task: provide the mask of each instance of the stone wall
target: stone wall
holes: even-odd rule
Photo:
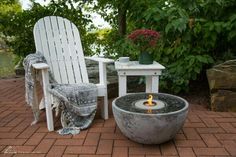
[[[86,60],[86,64],[89,78],[89,81],[92,83],[98,83],[99,81],[99,71],[98,62],[93,61],[89,60]],[[107,67],[107,78],[108,84],[117,83],[118,79],[117,75],[117,71],[115,70],[114,63],[108,63],[106,69]]]
[[[118,96],[118,79],[117,72],[115,69],[114,63],[109,63],[106,68],[107,70],[108,96],[110,98],[114,98]],[[99,82],[99,70],[98,63],[94,61],[88,60],[86,60],[86,64],[90,83],[95,83],[95,84]],[[137,92],[141,92],[145,90],[145,85],[143,81],[141,84],[139,83],[140,79],[140,77],[136,76],[131,76],[133,77],[128,77],[127,82],[128,80],[127,87],[129,93]],[[17,75],[24,75],[24,71],[23,67],[21,67],[14,70]]]
[[[118,96],[118,80],[117,71],[115,69],[114,63],[109,63],[106,68],[107,70],[108,92],[108,96],[109,98],[113,98]],[[99,70],[98,63],[94,61],[88,60],[86,60],[86,64],[88,73],[89,81],[91,83],[98,83],[99,81]]]
[[[107,72],[108,90],[108,96],[109,98],[113,98],[118,97],[118,79],[117,72],[115,69],[114,63],[111,63],[107,65]],[[138,76],[130,76],[128,77],[127,78],[127,92],[129,93],[140,92],[144,92],[145,90],[145,86],[144,81],[142,82],[140,82],[140,77]],[[94,61],[88,60],[86,60],[86,64],[89,78],[89,81],[92,83],[98,83],[99,79],[99,76],[98,63]]]

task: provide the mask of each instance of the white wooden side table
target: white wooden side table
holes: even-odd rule
[[[139,64],[138,61],[132,61],[125,63],[115,62],[115,69],[116,69],[118,73],[119,91],[119,96],[122,96],[126,94],[127,92],[127,76],[145,76],[146,78],[146,92],[149,93],[158,93],[159,87],[159,77],[161,74],[163,69],[165,69],[166,68],[157,62],[155,61],[154,60],[153,64],[147,65]]]

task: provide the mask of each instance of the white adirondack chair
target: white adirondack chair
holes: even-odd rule
[[[44,103],[46,110],[47,125],[49,132],[54,130],[53,118],[52,113],[52,102],[50,94],[47,90],[49,83],[48,69],[49,67],[55,79],[59,83],[65,84],[88,83],[89,81],[85,62],[85,58],[93,60],[98,62],[99,66],[99,78],[100,82],[97,86],[98,90],[98,96],[104,96],[104,104],[102,108],[102,116],[104,119],[108,119],[108,104],[106,70],[106,63],[110,63],[114,60],[104,58],[84,57],[80,36],[79,32],[76,26],[71,22],[67,19],[61,17],[55,16],[49,16],[42,18],[35,24],[33,33],[36,47],[36,50],[44,55],[46,59],[48,64],[41,63],[33,64],[33,67],[37,70],[41,71],[42,76],[43,88]],[[37,96],[35,100],[37,103]]]

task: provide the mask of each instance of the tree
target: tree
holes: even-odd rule
[[[1,15],[4,14],[6,14],[10,12],[18,12],[22,11],[21,4],[20,6],[19,0],[1,0],[0,3],[0,11]]]
[[[126,19],[128,8],[130,7],[131,3],[131,1],[129,0],[116,0],[112,1],[104,0],[100,0],[96,3],[98,4],[94,4],[97,11],[101,14],[103,18],[109,22],[112,26],[118,30],[118,34],[122,37],[122,36],[126,35],[126,31],[127,23]]]
[[[9,15],[15,14],[19,12],[22,12],[22,10],[21,6],[19,2],[19,0],[4,0],[0,1],[0,38],[5,38],[5,36],[3,34],[6,29],[9,29],[7,28],[6,28],[4,24],[9,17]]]
[[[74,23],[78,28],[80,32],[82,42],[86,54],[92,53],[89,47],[91,43],[93,43],[94,39],[91,35],[87,34],[87,27],[91,21],[88,15],[84,15],[82,11],[83,4],[84,4],[83,0],[76,1],[76,3],[71,0],[60,0],[56,1],[52,0],[47,6],[41,6],[40,4],[33,1],[32,6],[29,10],[25,10],[21,12],[16,12],[9,14],[5,15],[0,24],[0,28],[4,28],[2,32],[6,38],[7,43],[12,49],[14,53],[20,56],[25,56],[30,53],[34,53],[35,50],[33,36],[33,26],[39,19],[43,17],[52,15],[65,17]]]

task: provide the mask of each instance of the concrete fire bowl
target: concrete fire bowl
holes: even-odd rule
[[[145,93],[137,93],[133,94],[129,94],[121,97],[116,98],[112,103],[112,108],[115,120],[122,133],[127,137],[132,140],[139,143],[146,144],[159,144],[167,141],[175,137],[176,133],[183,127],[184,123],[187,116],[189,106],[187,101],[180,97],[168,94],[160,93],[152,93],[154,99],[164,102],[166,105],[164,108],[152,111],[151,113],[146,111],[142,109],[136,108],[134,104],[139,100],[142,100],[147,98],[149,94]]]

